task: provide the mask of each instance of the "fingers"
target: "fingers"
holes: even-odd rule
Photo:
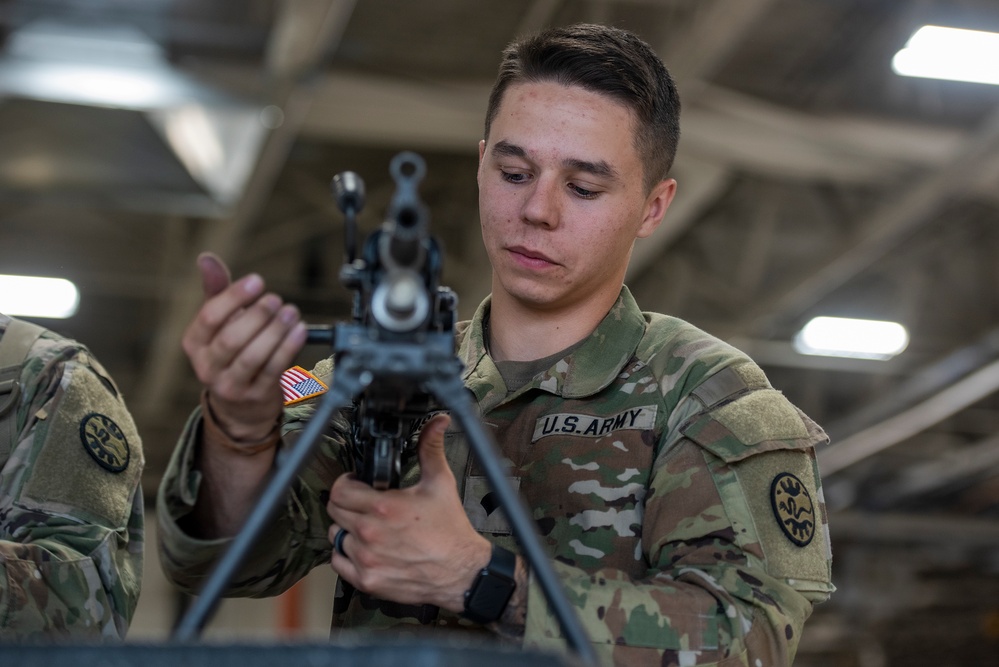
[[[282,400],[279,378],[282,372],[291,365],[306,341],[307,331],[296,306],[284,303],[278,295],[266,292],[264,281],[259,275],[251,274],[231,283],[227,266],[213,253],[201,253],[197,263],[201,275],[205,301],[184,333],[182,345],[198,378],[208,389],[212,407],[219,424],[230,436],[250,439],[267,434],[281,412]]]
[[[347,530],[334,524],[329,531],[330,539],[332,546],[333,552],[342,556],[347,557],[344,547],[344,542],[349,533]]]
[[[291,305],[283,305],[276,295],[266,294],[250,307],[239,313],[213,338],[208,348],[207,363],[222,372],[223,390],[226,383],[239,387],[259,383],[270,386],[290,364],[304,343],[306,331],[297,309]]]
[[[250,274],[231,284],[206,299],[195,318],[185,333],[185,343],[194,346],[206,346],[213,342],[225,325],[231,322],[247,308],[254,306],[258,309],[257,320],[263,320],[266,315],[272,315],[280,306],[280,299],[274,295],[264,295],[264,283],[260,275]],[[203,273],[203,287],[206,292],[218,286],[217,275],[206,277]],[[252,319],[243,322],[241,327],[245,328]]]
[[[226,269],[212,256],[203,254],[199,260],[206,295],[223,285],[222,289],[207,299],[183,336],[183,346],[202,384],[214,385],[223,371],[230,373],[227,381],[233,384],[252,382],[261,371],[267,371],[267,381],[278,376],[290,363],[304,344],[306,336],[305,326],[301,324],[298,309],[283,302],[276,294],[264,293],[264,282],[257,274],[251,274],[227,285]]]
[[[359,578],[358,570],[351,558],[353,551],[355,538],[347,531],[341,539],[340,546],[341,554],[334,548],[331,553],[331,568],[347,581],[356,586]],[[330,525],[328,536],[331,545],[336,545],[337,536],[343,528],[336,523]]]
[[[421,482],[432,483],[442,475],[452,476],[446,457],[444,447],[444,434],[450,423],[450,416],[443,414],[437,414],[422,428],[418,446],[418,451],[421,470]]]
[[[355,522],[350,519],[373,511],[376,506],[381,505],[380,513],[385,514],[384,504],[391,501],[391,496],[387,496],[381,491],[377,491],[352,475],[345,474],[338,477],[332,485],[326,509],[333,521],[350,529],[356,526]]]
[[[207,251],[200,254],[197,259],[197,264],[201,273],[204,296],[206,300],[218,294],[231,283],[230,271],[223,261],[213,253]]]
[[[332,568],[346,581],[364,593],[406,604],[435,604],[457,612],[462,608],[464,592],[473,576],[488,561],[489,541],[477,534],[463,513],[453,480],[446,484],[447,492],[438,493],[419,491],[417,487],[377,491],[359,481],[341,476],[331,488],[327,511],[333,520],[328,531]],[[343,506],[356,500],[369,505],[368,511],[353,511]]]
[[[408,510],[412,510],[413,506],[409,494],[417,493],[417,489],[439,486],[444,490],[454,489],[454,479],[446,458],[444,448],[444,433],[450,422],[450,417],[441,413],[433,417],[422,429],[418,446],[418,452],[421,470],[418,486],[402,491],[402,495],[378,491],[351,475],[341,475],[331,486],[327,510],[332,519],[341,524],[346,512],[361,514],[373,514],[385,517]]]

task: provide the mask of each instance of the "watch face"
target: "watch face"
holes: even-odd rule
[[[481,575],[465,603],[465,615],[472,620],[484,624],[498,620],[502,614],[513,592],[513,585],[498,578],[492,578],[486,575]]]
[[[481,613],[495,619],[501,615],[508,601],[513,589],[512,582],[495,575],[483,577],[480,581],[480,585],[474,598],[475,601],[481,601]]]

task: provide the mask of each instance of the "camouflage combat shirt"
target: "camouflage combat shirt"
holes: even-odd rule
[[[13,442],[0,441],[0,642],[27,641],[124,639],[136,606],[141,585],[143,546],[143,499],[140,484],[144,460],[140,438],[118,390],[107,372],[84,346],[47,330],[34,344],[20,372]],[[12,320],[0,314],[0,337]]]
[[[586,341],[520,389],[509,393],[483,342],[483,320],[490,306],[487,298],[472,320],[458,326],[459,356],[465,365],[464,382],[477,400],[483,420],[508,462],[511,480],[530,508],[568,596],[603,661],[620,665],[790,665],[811,607],[833,592],[827,522],[813,447],[826,440],[823,431],[770,386],[763,372],[747,356],[679,319],[641,312],[626,287],[614,307]],[[330,561],[325,502],[331,482],[349,466],[343,442],[347,424],[334,422],[318,454],[299,479],[280,519],[237,578],[232,594],[258,596],[284,591],[315,565]],[[194,541],[177,526],[194,504],[200,478],[191,463],[201,418],[196,410],[174,456],[159,501],[163,565],[175,583],[194,589],[225,541]],[[516,550],[516,543],[455,423],[446,436],[446,452],[472,525],[495,542]],[[404,607],[354,594],[347,610],[333,614],[335,626],[377,628],[417,622]],[[564,651],[560,628],[532,576],[524,646]],[[309,406],[286,408],[285,439],[290,441],[308,419]],[[443,611],[423,627],[483,629]],[[320,378],[332,370],[328,361],[315,368]]]

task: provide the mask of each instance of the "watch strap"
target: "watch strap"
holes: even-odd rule
[[[493,544],[492,547],[491,559],[486,568],[489,572],[498,574],[512,581],[515,581],[517,559],[515,554],[509,550],[497,545]]]
[[[516,587],[516,569],[517,557],[513,552],[494,544],[490,560],[486,567],[479,572],[471,587],[465,594],[465,607],[463,615],[467,618],[481,624],[492,623],[501,617]]]

